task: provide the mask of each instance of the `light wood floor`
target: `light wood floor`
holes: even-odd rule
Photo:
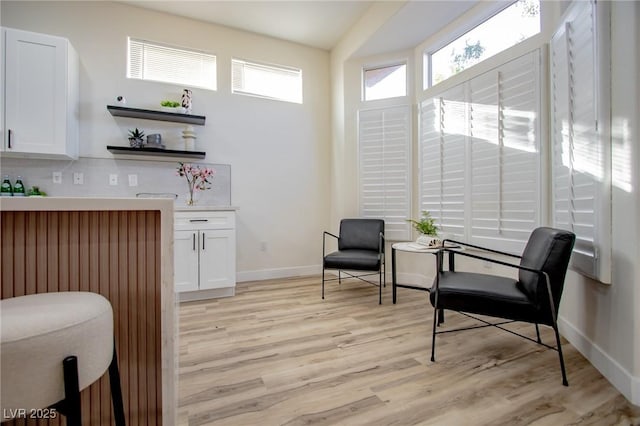
[[[562,387],[557,353],[507,333],[491,328],[440,335],[437,339],[435,364],[430,361],[432,311],[425,292],[406,289],[398,289],[398,304],[392,305],[390,285],[384,290],[382,307],[377,304],[377,288],[356,282],[328,283],[325,301],[320,298],[320,277],[239,283],[236,297],[181,304],[180,312],[179,425],[493,425],[640,425],[640,409],[632,406],[568,343],[563,344],[570,387]],[[444,327],[452,328],[471,321],[458,314],[448,313]],[[542,326],[543,341],[553,343],[552,330]],[[515,327],[535,336],[534,326],[523,325]]]

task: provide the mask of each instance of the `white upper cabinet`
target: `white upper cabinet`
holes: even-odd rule
[[[2,130],[3,135],[2,148],[3,155],[10,155],[41,158],[78,158],[78,87],[79,83],[77,55],[67,39],[59,37],[11,29],[3,28],[3,69],[4,73],[3,88],[4,98],[2,99],[4,112]]]

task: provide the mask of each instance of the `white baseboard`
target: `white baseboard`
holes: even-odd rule
[[[308,266],[277,268],[264,269],[249,271],[241,271],[237,272],[236,277],[237,282],[253,281],[301,276],[317,275],[321,273],[321,265],[308,265]]]
[[[202,290],[187,292],[182,292],[176,293],[180,302],[183,302],[201,300],[225,297],[230,297],[235,295],[235,287],[226,287],[214,289]]]
[[[237,282],[254,281],[271,279],[286,278],[301,276],[320,275],[322,272],[320,265],[308,265],[310,266],[261,269],[263,270],[243,271],[237,272],[236,278]],[[422,274],[410,273],[397,273],[397,282],[406,284],[430,287],[434,277],[428,277]],[[385,278],[387,283],[391,283],[391,272],[387,269]],[[328,274],[337,274],[337,271],[327,270]]]
[[[626,399],[636,406],[640,406],[640,378],[634,376],[611,357],[596,344],[587,337],[571,323],[561,317],[557,319],[560,333],[615,387]]]

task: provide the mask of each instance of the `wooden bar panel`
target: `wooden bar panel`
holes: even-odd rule
[[[127,425],[162,425],[161,320],[161,301],[160,284],[161,270],[160,211],[83,211],[77,212],[55,211],[2,211],[0,220],[1,252],[0,295],[2,299],[27,294],[57,291],[89,291],[101,294],[111,301],[114,313],[114,331],[119,363]],[[113,419],[108,374],[82,392],[83,425],[112,425]],[[2,423],[8,425],[64,425],[64,420],[17,422]]]

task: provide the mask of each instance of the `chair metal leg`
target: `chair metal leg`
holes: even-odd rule
[[[568,386],[568,383],[562,351],[559,332],[558,330],[556,308],[554,304],[553,294],[551,288],[549,276],[547,273],[543,273],[546,281],[548,295],[549,297],[550,309],[552,321],[552,327],[553,327],[556,339],[556,344],[560,362],[562,377],[562,382],[564,386]]]
[[[537,337],[537,341],[538,343],[542,343],[541,337],[540,334],[539,327],[538,323],[535,323]]]
[[[341,270],[338,270],[338,280],[340,286],[341,284]]]
[[[438,295],[439,287],[440,273],[442,269],[443,258],[442,251],[438,251],[436,255],[436,275],[434,284],[431,291],[434,291],[434,301],[433,305],[434,310],[433,317],[432,345],[431,357],[431,361],[435,363],[435,349],[436,331],[436,327],[441,323],[439,322],[444,320],[444,316],[443,309],[438,308]]]
[[[382,268],[383,286],[386,287],[386,262],[383,262],[382,267]]]
[[[325,277],[325,270],[323,266],[322,273],[322,298],[324,301],[324,295]]]
[[[557,325],[554,321],[553,328],[555,333],[556,339],[557,349],[559,356],[560,363],[562,376],[562,383],[564,386],[568,386],[568,382],[566,374],[565,366],[564,361],[561,345],[559,333],[557,326]]]
[[[68,356],[63,361],[63,370],[65,394],[64,407],[65,407],[66,423],[69,426],[81,426],[81,409],[78,371],[77,356]]]
[[[113,408],[114,412],[114,418],[116,426],[126,426],[121,386],[115,343],[114,341],[113,357],[109,367],[109,375]]]
[[[382,302],[382,292],[383,282],[382,273],[382,269],[380,269],[379,274],[379,302],[380,306]]]
[[[435,363],[435,349],[436,333],[436,329],[438,321],[438,309],[434,306],[433,323],[432,342],[431,361]]]

